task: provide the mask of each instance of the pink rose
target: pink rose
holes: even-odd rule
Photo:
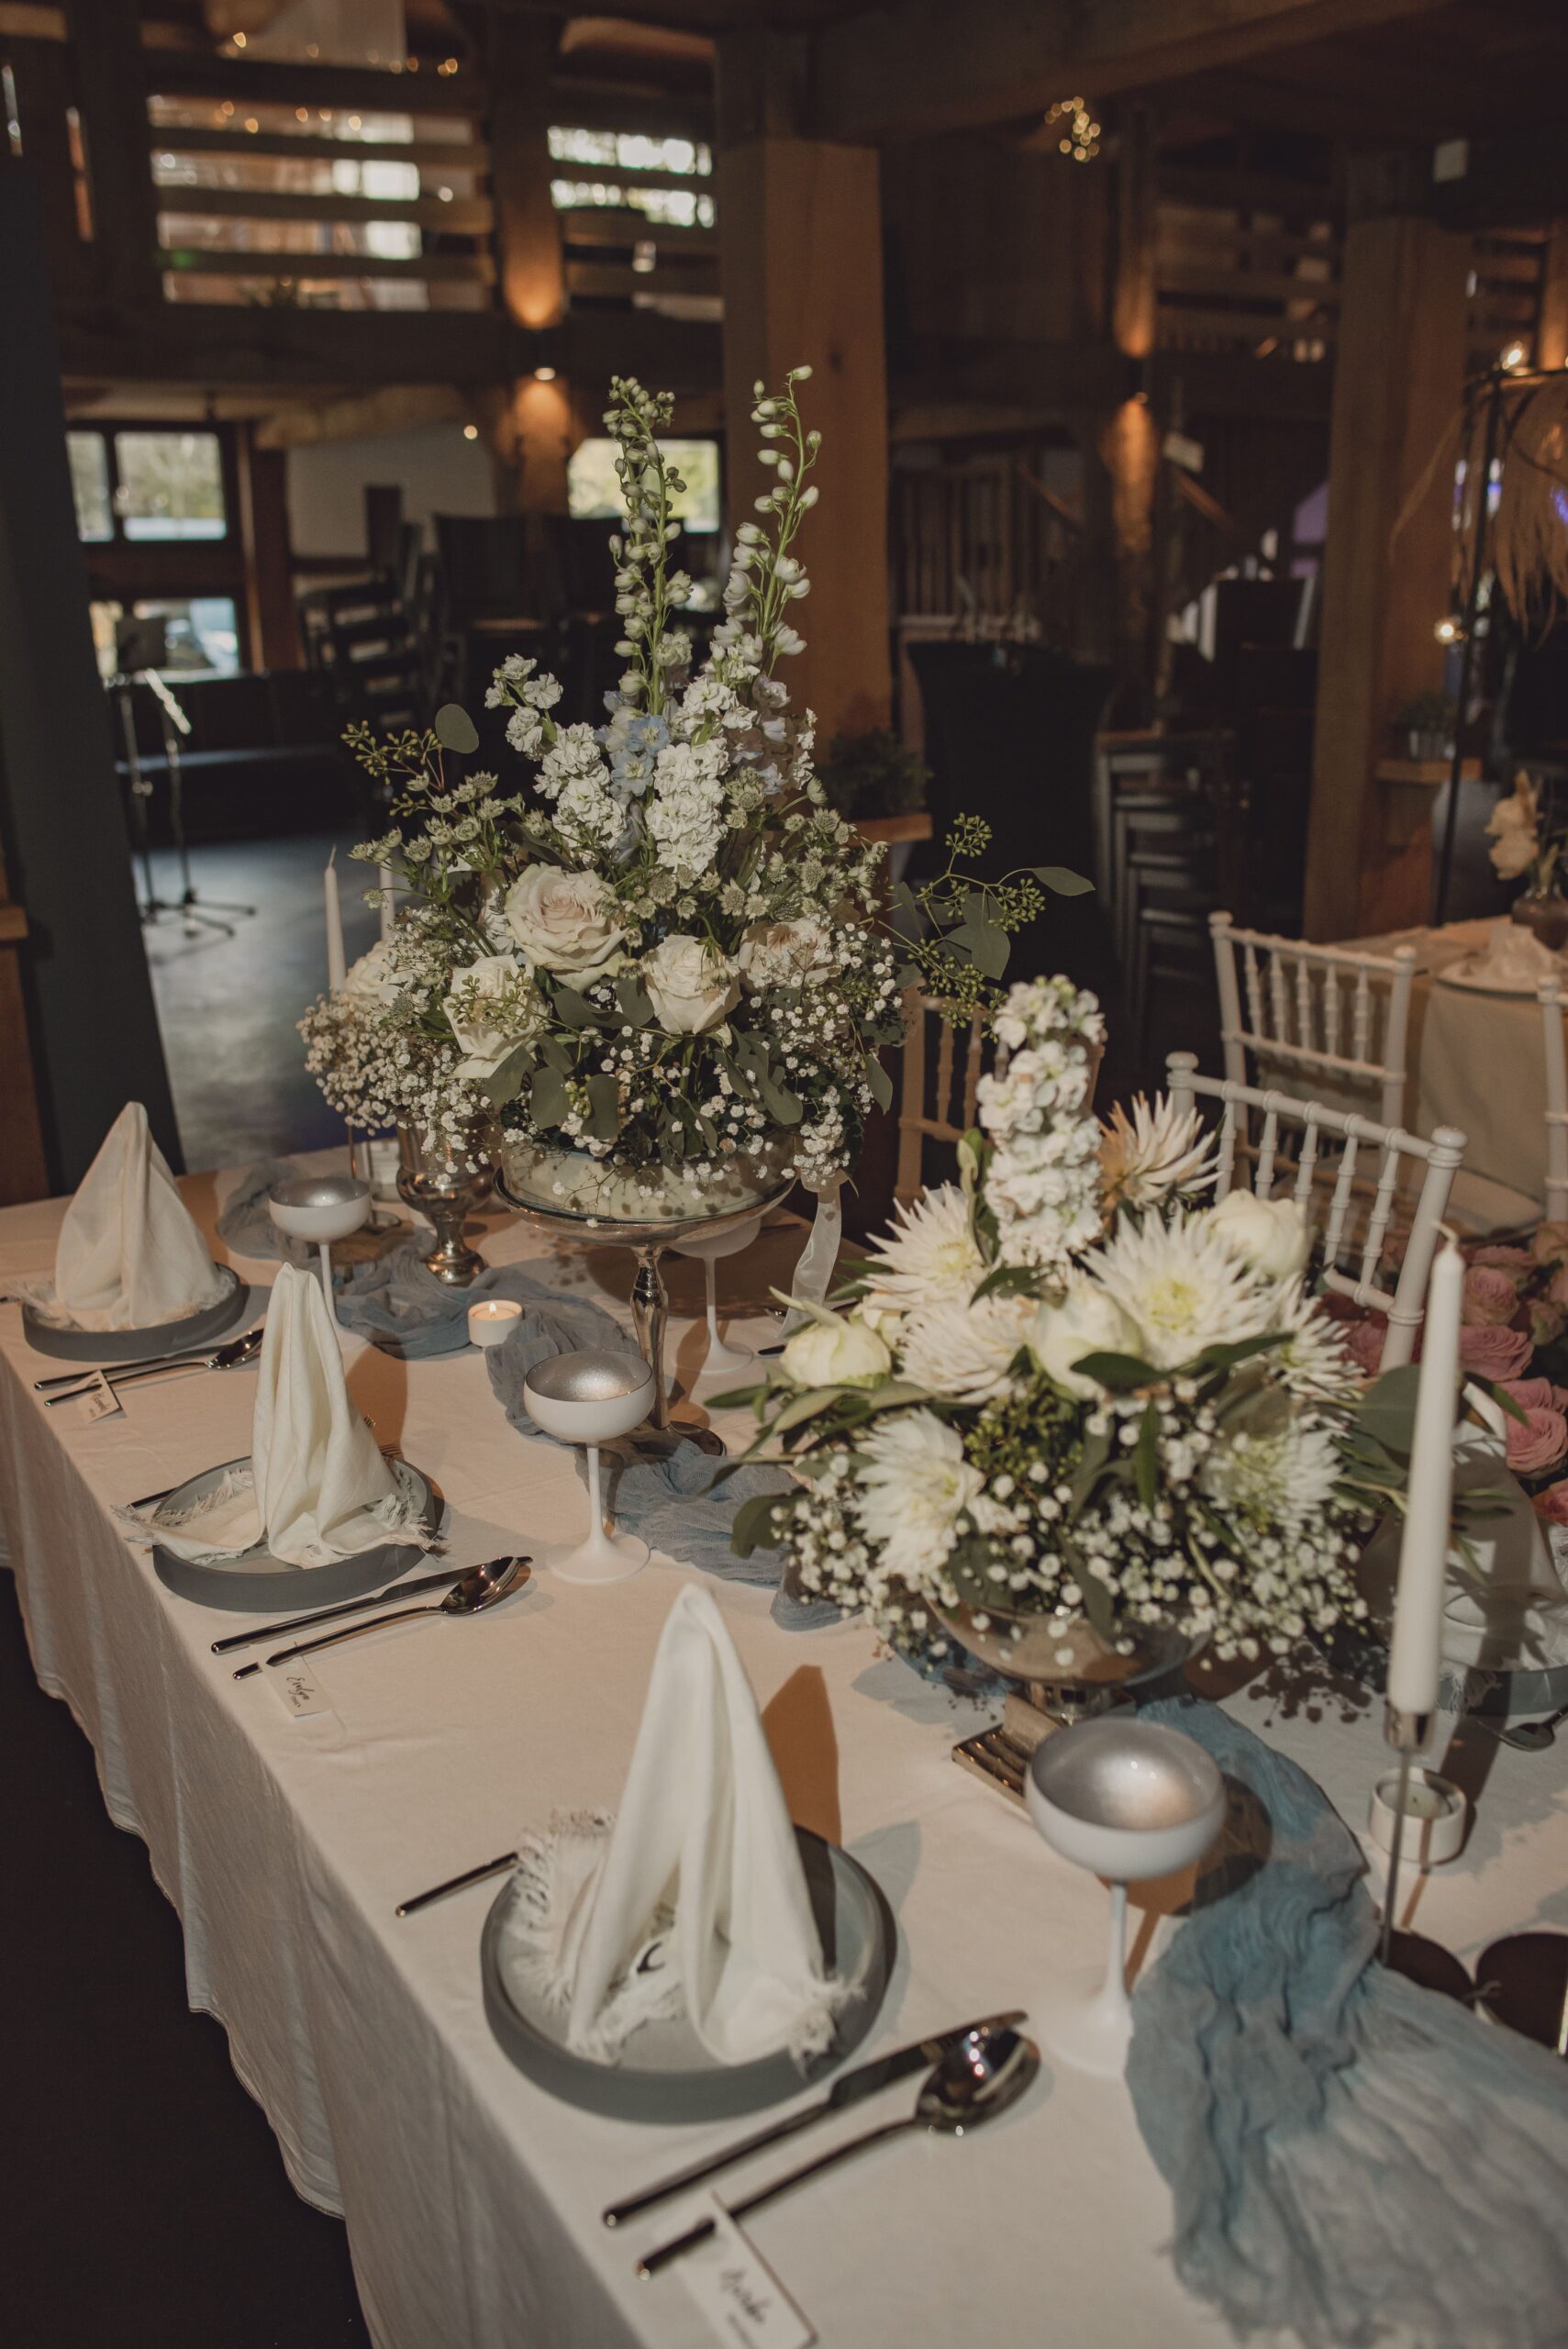
[[[1527,1309],[1528,1322],[1532,1343],[1539,1348],[1551,1343],[1568,1328],[1568,1310],[1544,1300],[1529,1301]]]
[[[1535,1408],[1527,1409],[1525,1425],[1509,1419],[1507,1429],[1507,1458],[1508,1466],[1519,1476],[1538,1476],[1558,1466],[1568,1453],[1568,1418],[1557,1410]]]
[[[1494,1326],[1464,1325],[1460,1331],[1460,1360],[1462,1372],[1492,1382],[1518,1377],[1524,1370],[1533,1351],[1529,1333]]]
[[[1466,1248],[1463,1252],[1467,1264],[1479,1266],[1493,1266],[1526,1274],[1535,1270],[1535,1262],[1529,1251],[1519,1246],[1499,1243],[1490,1243]]]
[[[1507,1379],[1497,1382],[1502,1390],[1521,1410],[1540,1409],[1550,1410],[1562,1408],[1558,1400],[1559,1392],[1546,1377]]]
[[[1557,1264],[1568,1260],[1568,1223],[1543,1221],[1535,1230],[1530,1242],[1530,1252],[1536,1263],[1541,1264]]]
[[[1533,1504],[1538,1515],[1552,1523],[1568,1528],[1568,1479],[1563,1479],[1533,1495]]]
[[[1463,1275],[1463,1314],[1469,1325],[1502,1328],[1511,1321],[1518,1308],[1518,1283],[1508,1273],[1492,1266],[1472,1266]]]

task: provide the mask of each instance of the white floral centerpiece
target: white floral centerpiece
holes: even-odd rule
[[[748,1393],[762,1429],[753,1450],[788,1462],[798,1489],[749,1502],[736,1517],[737,1549],[781,1542],[801,1588],[865,1613],[895,1645],[927,1648],[941,1625],[1061,1631],[1061,1665],[1073,1664],[1082,1622],[1111,1652],[1130,1655],[1149,1627],[1251,1657],[1365,1612],[1351,1575],[1373,1510],[1398,1498],[1404,1475],[1387,1395],[1384,1418],[1307,1287],[1308,1234],[1297,1204],[1236,1192],[1206,1207],[1214,1157],[1195,1116],[1141,1101],[1101,1128],[1084,1106],[1103,1024],[1094,998],[1061,978],[1014,986],[995,1024],[1007,1057],[979,1090],[980,1128],[961,1152],[963,1178],[902,1211],[837,1313],[817,1306],[765,1385]]]
[[[543,1209],[631,1221],[718,1211],[799,1178],[822,1187],[851,1163],[873,1101],[891,1099],[875,1049],[899,1035],[899,985],[916,974],[964,1015],[981,1002],[1006,960],[1007,936],[1043,907],[1042,888],[1084,885],[1054,870],[986,885],[958,870],[957,858],[984,844],[984,826],[960,826],[946,871],[900,908],[925,918],[914,941],[894,936],[877,909],[879,849],[834,814],[812,767],[813,718],[792,712],[776,665],[802,647],[792,620],[809,587],[794,544],[818,492],[810,480],[820,436],[804,428],[795,397],[804,367],[754,408],[772,482],[739,534],[720,624],[694,674],[690,634],[673,623],[692,583],[669,566],[683,485],[660,443],[672,402],[617,378],[609,413],[628,521],[610,542],[625,668],[602,726],[556,721],[562,686],[521,654],[502,662],[487,697],[533,777],[528,790],[504,794],[495,777],[448,765],[478,748],[477,729],[455,706],[439,712],[433,731],[378,741],[361,728],[350,740],[391,803],[395,827],[354,852],[393,874],[401,907],[395,930],[302,1024],[311,1069],[351,1125],[417,1127],[428,1146],[497,1149],[511,1196]]]

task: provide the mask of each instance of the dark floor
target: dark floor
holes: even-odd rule
[[[179,1921],[153,1881],[143,1843],[112,1826],[104,1809],[90,1749],[64,1706],[43,1695],[34,1680],[9,1574],[0,1580],[0,1879],[8,1887],[0,1942],[0,1992],[6,2018],[4,2084],[8,2149],[4,2297],[6,2338],[18,2349],[330,2349],[367,2343],[341,2226],[295,2197],[267,2121],[233,2074],[221,2028],[187,2011]]]
[[[232,936],[199,924],[193,937],[178,913],[162,915],[144,930],[185,1160],[191,1169],[246,1163],[266,1154],[333,1145],[343,1139],[343,1126],[304,1068],[304,1047],[295,1023],[327,985],[323,873],[335,839],[314,835],[203,846],[190,851],[191,871],[199,903],[232,924]],[[362,903],[371,871],[348,858],[352,834],[336,841],[347,958],[350,963],[373,943],[380,917]],[[154,888],[164,898],[178,899],[183,888],[172,852],[154,852]],[[254,918],[220,911],[225,902],[254,907]],[[144,867],[137,863],[138,896],[146,896]]]

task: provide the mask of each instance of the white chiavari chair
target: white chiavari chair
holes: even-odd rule
[[[1263,1068],[1288,1072],[1292,1081],[1324,1090],[1340,1108],[1365,1108],[1387,1127],[1404,1120],[1408,1021],[1417,956],[1414,946],[1403,946],[1385,957],[1238,928],[1227,912],[1210,916],[1220,1008],[1225,1076],[1235,1084],[1256,1084]]]
[[[970,1024],[961,1062],[954,1029],[941,1015],[938,1004],[912,986],[904,995],[904,1037],[898,1121],[899,1136],[895,1197],[899,1205],[912,1205],[925,1186],[923,1174],[924,1143],[929,1138],[955,1147],[976,1120],[977,1090],[984,1062],[984,1035],[978,1016]],[[929,1028],[934,1019],[939,1030],[933,1082],[929,1082]]]
[[[1561,981],[1553,978],[1542,982],[1538,992],[1543,1013],[1545,1054],[1546,1144],[1545,1215],[1550,1221],[1568,1220],[1568,1051],[1565,1047],[1563,991]]]
[[[1467,1137],[1451,1128],[1438,1128],[1429,1141],[1315,1101],[1198,1074],[1195,1054],[1178,1052],[1168,1056],[1168,1086],[1174,1108],[1190,1110],[1200,1097],[1221,1104],[1217,1200],[1231,1190],[1242,1153],[1242,1120],[1255,1115],[1261,1121],[1256,1143],[1249,1152],[1253,1195],[1269,1198],[1282,1174],[1322,1240],[1325,1286],[1388,1319],[1381,1368],[1408,1364],[1422,1319],[1430,1268],[1454,1175],[1462,1165]],[[1396,1278],[1391,1289],[1378,1276],[1403,1170],[1421,1167],[1420,1188]],[[1357,1173],[1363,1157],[1374,1161],[1370,1186]]]

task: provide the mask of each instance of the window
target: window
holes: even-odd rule
[[[222,539],[227,533],[221,450],[217,434],[209,431],[126,430],[114,434],[117,482],[114,505],[126,538],[133,541]]]
[[[102,429],[72,429],[67,438],[79,537],[88,543],[139,543],[224,540],[229,534],[224,449],[217,430],[135,428]]]
[[[68,452],[79,539],[91,543],[111,540],[115,536],[107,450],[102,433],[73,430],[67,433]]]
[[[143,658],[141,649],[123,643],[121,631],[126,618],[161,623],[161,651],[157,662],[161,674],[237,673],[240,667],[237,609],[233,598],[223,596],[137,599],[128,614],[120,601],[94,601],[90,609],[98,667],[106,681],[121,670],[123,653],[133,667]]]
[[[677,511],[684,529],[692,534],[710,534],[719,529],[721,518],[718,444],[713,440],[665,438],[659,444],[686,484],[686,494],[678,501]],[[571,456],[568,470],[569,511],[575,520],[619,518],[623,511],[619,484],[614,466],[619,445],[608,437],[585,440]]]

